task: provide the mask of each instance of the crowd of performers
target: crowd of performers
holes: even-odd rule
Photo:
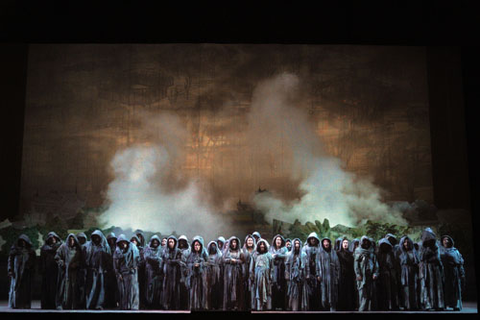
[[[291,240],[277,234],[270,243],[257,232],[246,236],[243,245],[238,237],[232,236],[227,240],[222,237],[205,245],[202,236],[195,236],[190,243],[186,236],[162,238],[153,235],[147,243],[140,229],[129,239],[122,234],[117,237],[112,233],[106,236],[99,230],[92,233],[89,242],[84,233],[69,234],[63,242],[54,231],[49,233],[38,260],[27,235],[21,235],[11,249],[8,262],[8,271],[11,281],[8,304],[12,308],[31,308],[32,275],[37,265],[42,276],[41,309],[116,309],[127,310],[150,309],[173,310],[226,310],[233,311],[256,310],[325,310],[329,311],[344,310],[357,311],[376,310],[462,310],[462,293],[465,283],[464,262],[451,237],[446,235],[438,239],[430,228],[426,228],[421,235],[421,242],[415,243],[407,235],[398,240],[392,233],[377,241],[366,236],[356,239],[338,238],[333,244],[330,238],[321,238],[313,231],[304,242],[297,238]]]

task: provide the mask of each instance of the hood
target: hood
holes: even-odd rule
[[[214,243],[216,249],[215,252],[216,250],[215,254],[219,255],[221,253],[219,247],[218,249],[218,245],[217,242],[212,240],[208,243],[207,254],[211,255],[210,254],[211,247]]]
[[[307,238],[306,245],[310,246],[309,241],[311,238],[315,238],[320,245],[320,240],[317,233],[315,232],[311,232]]]
[[[322,238],[320,242],[320,248],[321,246],[322,250],[326,250],[325,249],[323,245],[324,240],[327,240],[330,244],[330,250],[333,250],[331,238],[330,240],[328,237],[323,237],[325,238]]]
[[[255,249],[256,245],[256,240],[253,236],[253,235],[248,234],[245,238],[244,245],[243,243],[243,248],[246,249],[247,247],[246,248],[247,244],[247,240],[250,238],[254,239],[253,240],[253,249]]]
[[[390,233],[389,233],[385,235],[385,238],[389,241],[392,246],[394,246],[398,244],[398,240],[397,240],[396,236]]]
[[[139,229],[136,229],[138,230],[134,230],[136,231],[134,232],[137,237],[139,242],[139,246],[143,247],[144,245],[145,247],[145,237],[143,231]]]
[[[436,242],[436,236],[432,229],[431,228],[427,228],[422,232],[421,237],[421,241],[423,246],[424,246],[429,243],[434,242]]]
[[[122,242],[127,242],[129,244],[130,242],[124,234],[120,234],[117,239],[116,244],[117,242],[117,245]]]
[[[448,235],[444,235],[439,239],[441,239],[441,243],[442,247],[444,247],[443,244],[443,240],[444,238],[448,238],[450,240],[451,244],[451,248],[455,247],[454,246],[454,241],[452,237]]]
[[[232,240],[237,240],[237,250],[240,250],[241,246],[241,243],[239,238],[235,236],[231,236],[228,240],[228,249],[232,249],[231,246]]]
[[[190,242],[189,244],[188,239],[185,235],[181,235],[178,239],[178,242],[177,247],[182,250],[189,249],[190,247]],[[181,244],[185,244],[186,247],[184,248],[180,248]]]
[[[415,250],[415,245],[412,239],[407,236],[403,236],[405,237],[402,237],[399,244],[400,248],[402,251],[406,251]],[[406,250],[403,245],[403,244],[405,241],[406,239],[409,245],[409,249],[411,250]]]
[[[349,250],[350,252],[354,252],[355,249],[354,249],[356,245],[358,248],[360,241],[358,238],[356,238],[352,240],[349,245]]]
[[[32,243],[28,236],[26,234],[22,234],[18,237],[17,242],[18,245],[19,241],[20,240],[24,240],[26,242],[27,246],[28,247],[32,247]]]
[[[110,232],[107,236],[106,239],[107,237],[107,240],[113,239],[112,238],[116,240],[117,238],[114,232]]]
[[[259,251],[260,247],[260,243],[264,243],[265,245],[266,250],[265,253],[269,251],[270,250],[268,242],[264,239],[260,239],[257,244],[256,247],[256,249],[257,253],[261,253]]]
[[[292,245],[291,252],[294,252],[294,245],[295,241],[299,241],[299,251],[302,252],[302,245],[303,245],[302,241],[298,238],[294,238],[291,242]]]
[[[191,246],[191,252],[194,252],[194,244],[195,242],[199,242],[201,246],[200,251],[200,253],[202,253],[204,248],[204,241],[203,237],[197,235],[192,239]]]
[[[161,239],[158,237],[160,236],[155,235],[151,236],[151,237],[149,241],[148,245],[150,248],[153,240],[157,240],[159,244],[158,248],[162,247],[161,246]]]
[[[373,248],[372,247],[372,243],[371,239],[367,236],[362,236],[360,240],[359,245],[359,246],[357,247],[362,248],[361,246],[362,244],[365,240],[368,241],[369,245],[370,243],[369,249]]]
[[[258,231],[254,231],[252,234],[253,237],[259,237],[257,238],[261,239],[261,236],[259,232]]]
[[[339,251],[341,248],[341,244],[343,240],[344,237],[339,237],[335,240],[334,249],[335,251]]]
[[[57,242],[59,243],[63,242],[62,241],[58,235],[53,231],[49,232],[45,240],[45,242],[49,242],[47,241],[52,238],[56,238]]]
[[[353,247],[352,246],[352,242],[354,241],[350,241],[346,236],[343,236],[339,238],[338,237],[336,241],[339,241],[339,244],[338,251],[347,251],[351,252]],[[344,240],[345,240],[349,241],[349,245],[347,249],[343,249],[342,244]],[[358,242],[358,239],[357,240]]]
[[[285,238],[280,234],[278,234],[274,236],[272,240],[271,247],[271,248],[275,248],[275,240],[278,236],[279,238],[280,236],[281,242],[282,240],[280,248],[284,247],[285,245]]]
[[[87,238],[87,237],[85,233],[83,232],[81,232],[76,235],[76,236],[79,241],[81,237],[82,238],[85,239],[86,242]]]
[[[219,236],[216,241],[219,242],[217,241],[222,241],[224,244],[226,241],[226,240],[223,236]]]
[[[69,245],[69,239],[71,236],[74,240],[74,245],[77,247],[81,247],[81,245],[78,240],[77,236],[73,233],[70,233],[66,238],[65,243],[68,247]]]
[[[136,240],[138,244],[138,246],[141,246],[141,242],[137,235],[132,235],[134,236],[130,237],[130,243],[132,240]]]
[[[174,248],[175,249],[179,248],[178,247],[178,239],[174,236],[172,235],[167,238],[166,248],[169,249],[168,244],[169,239],[173,239],[175,243]]]
[[[392,251],[393,246],[392,245],[388,238],[382,238],[384,239],[380,239],[378,243],[378,247],[380,252],[385,252]]]

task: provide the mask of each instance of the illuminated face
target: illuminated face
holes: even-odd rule
[[[74,238],[73,237],[69,237],[68,242],[70,247],[73,247],[74,245]]]
[[[407,239],[405,239],[403,243],[404,248],[407,249],[409,248],[409,243]]]
[[[195,252],[199,252],[201,248],[201,245],[197,240],[194,244],[194,248]]]
[[[175,245],[175,243],[174,239],[168,239],[168,247],[171,249],[173,249]]]
[[[279,237],[277,237],[275,241],[275,244],[278,249],[281,245],[282,243],[282,241],[280,237]]]
[[[348,250],[349,245],[349,241],[345,239],[345,240],[342,241],[342,248],[346,250],[347,248]]]
[[[259,245],[260,250],[261,252],[265,251],[265,246],[264,242],[261,242]]]
[[[286,247],[289,248],[291,247],[291,242],[289,241],[286,242]]]
[[[247,237],[247,247],[251,248],[252,246],[253,248],[254,242],[253,238],[249,237],[248,239]]]
[[[119,247],[123,250],[125,250],[127,247],[127,243],[124,241],[123,241],[119,243]]]
[[[218,246],[221,250],[223,247],[224,243],[221,241],[217,241]]]
[[[57,239],[54,237],[51,238],[51,243],[53,244],[57,243]]]
[[[231,241],[231,245],[232,249],[236,249],[238,244],[236,239],[234,239]]]
[[[137,247],[138,245],[138,241],[134,238],[130,240],[132,241],[131,242],[135,244]]]
[[[160,245],[165,246],[166,245],[167,239],[163,238],[165,239],[162,239],[162,244]]]
[[[444,247],[448,247],[447,248],[451,246],[451,242],[449,238],[448,237],[444,237],[446,238],[443,238],[442,242]]]
[[[294,242],[294,246],[295,250],[299,250],[300,246],[300,242],[298,240]]]
[[[79,238],[78,239],[80,244],[83,244],[81,245],[85,244],[86,240],[85,238],[81,237]]]
[[[329,241],[325,239],[324,241],[323,239],[323,244],[324,248],[329,249],[330,247],[330,243]]]

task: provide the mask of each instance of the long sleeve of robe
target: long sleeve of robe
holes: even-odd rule
[[[138,276],[138,269],[140,262],[139,250],[137,249],[136,245],[130,242],[122,235],[120,235],[117,240],[117,247],[113,259],[113,264],[117,278],[119,297],[120,309],[125,310],[138,310],[140,304]],[[122,242],[127,243],[128,247],[125,251],[119,246]]]
[[[41,309],[55,309],[56,307],[57,284],[58,272],[57,264],[55,260],[55,256],[58,249],[62,244],[61,240],[55,232],[50,232],[47,236],[45,243],[41,248],[39,266],[39,271],[42,276],[42,280]],[[54,244],[50,242],[53,237],[58,241]]]

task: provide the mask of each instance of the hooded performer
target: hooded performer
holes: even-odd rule
[[[377,258],[379,265],[379,273],[377,297],[378,297],[379,309],[389,311],[398,310],[399,303],[398,300],[397,275],[397,265],[396,258],[397,254],[395,254],[393,244],[386,238],[384,238],[379,240],[377,251]]]
[[[308,310],[308,295],[305,281],[306,265],[308,263],[306,253],[302,251],[302,244],[301,239],[295,238],[292,243],[292,249],[287,256],[285,266],[285,277],[288,283],[287,295],[288,299],[288,309],[294,311],[302,310],[303,311]]]
[[[344,311],[350,311],[355,310],[357,295],[355,280],[354,262],[353,253],[349,249],[350,245],[348,240],[346,237],[342,237],[340,242],[339,249],[337,253],[338,258],[340,267],[339,274],[339,285],[338,289],[339,293],[339,298],[337,302],[337,310]]]
[[[418,310],[418,288],[419,258],[413,242],[407,235],[400,239],[399,259],[400,267],[400,283],[399,283],[403,297],[402,298],[404,310]]]
[[[105,275],[108,270],[108,263],[111,258],[111,252],[106,238],[100,230],[97,230],[92,233],[90,241],[85,245],[85,262],[87,267],[86,288],[86,308],[100,310],[104,309],[105,299]]]
[[[278,234],[272,238],[272,244],[269,250],[273,260],[272,281],[272,310],[286,310],[286,291],[287,283],[285,277],[285,261],[288,250],[285,246],[285,241],[283,235]]]
[[[78,301],[77,303],[78,309],[86,309],[86,283],[87,269],[85,261],[86,254],[86,250],[87,238],[84,232],[81,232],[76,235],[78,241],[81,246],[82,250],[83,262],[80,266],[78,270],[77,282],[79,291],[78,296]]]
[[[441,258],[444,268],[445,280],[445,284],[444,288],[445,292],[445,306],[453,308],[456,312],[462,310],[462,290],[465,286],[465,281],[464,260],[461,254],[454,246],[454,240],[448,235],[441,236]]]
[[[32,243],[27,235],[22,234],[12,246],[9,253],[7,270],[11,281],[10,283],[9,300],[8,304],[10,308],[17,309],[31,309],[31,296],[32,280],[35,266],[36,254],[32,247]]]
[[[354,259],[354,267],[357,283],[357,288],[359,296],[359,311],[366,311],[371,310],[372,300],[374,296],[375,283],[373,282],[380,276],[378,272],[379,268],[376,256],[372,248],[372,241],[366,236],[362,236],[359,247],[355,250]]]
[[[57,304],[57,309],[61,310],[64,309],[78,309],[81,301],[79,297],[81,293],[78,284],[79,269],[83,266],[84,260],[82,247],[75,234],[70,233],[63,244],[58,249],[55,256],[56,263],[58,264],[58,281]]]
[[[112,254],[109,260],[108,265],[108,270],[106,274],[106,293],[105,300],[106,298],[105,304],[106,308],[116,308],[118,303],[119,297],[117,281],[113,264],[113,254],[115,253],[116,247],[117,238],[115,233],[111,232],[106,237]]]
[[[160,301],[162,289],[163,280],[162,267],[162,252],[163,252],[160,239],[157,235],[153,235],[150,239],[149,243],[144,249],[145,273],[145,280],[146,300],[147,306],[151,309],[159,309],[161,306]]]
[[[316,269],[317,279],[320,283],[321,305],[322,309],[325,310],[335,311],[338,299],[338,281],[340,266],[336,251],[335,251],[329,238],[323,238],[321,241],[321,248],[317,256]]]
[[[206,296],[207,292],[206,281],[206,270],[205,266],[207,261],[204,252],[204,243],[203,238],[199,236],[195,236],[192,241],[191,246],[191,251],[187,259],[187,287],[189,290],[189,310],[202,310],[206,309]]]
[[[176,236],[170,235],[167,240],[167,246],[163,253],[162,262],[163,260],[163,274],[162,303],[165,310],[180,310],[180,280],[182,276],[181,272],[182,252],[177,247],[178,242]]]
[[[436,236],[431,228],[426,228],[421,234],[422,245],[420,249],[420,277],[422,285],[421,286],[421,303],[423,308],[427,310],[443,310],[445,306],[444,302],[443,273],[443,265],[440,256],[439,248],[436,242]]]
[[[146,245],[146,240],[142,230],[138,229],[135,231],[135,235],[138,241],[137,246],[139,251],[140,259],[140,263],[138,267],[139,293],[140,291],[140,308],[144,309],[147,303],[146,298],[146,289],[145,284],[146,286],[145,272],[144,249]]]
[[[228,311],[233,310],[233,311],[242,310],[243,306],[243,266],[245,259],[240,247],[240,241],[238,237],[232,236],[228,241],[229,244],[223,256],[224,272],[224,286],[223,309]]]
[[[256,253],[250,264],[250,273],[254,278],[254,287],[253,293],[256,299],[257,304],[256,306],[256,310],[270,310],[272,307],[272,293],[273,271],[273,259],[269,251],[269,246],[266,240],[260,239],[256,246]]]
[[[242,250],[245,260],[243,272],[244,286],[245,290],[245,299],[244,299],[247,310],[252,310],[256,308],[256,300],[253,294],[252,295],[253,289],[253,281],[250,275],[250,264],[252,259],[253,259],[256,252],[256,241],[254,237],[250,234],[246,236],[244,244]]]
[[[55,260],[55,255],[62,242],[58,235],[52,231],[47,236],[45,243],[41,248],[40,258],[39,271],[42,276],[42,282],[41,309],[56,309],[57,282],[58,272],[57,264]]]
[[[122,234],[117,239],[117,247],[113,259],[114,267],[118,285],[119,299],[119,305],[121,310],[139,310],[139,294],[138,271],[140,260],[139,250],[135,244],[127,240],[126,236]]]
[[[189,294],[186,281],[187,280],[188,270],[186,262],[189,255],[191,251],[190,242],[189,244],[188,239],[185,235],[181,235],[178,239],[178,248],[182,254],[180,264],[182,277],[181,275],[179,289],[180,287],[180,309],[185,310],[189,309]]]
[[[205,266],[206,278],[206,287],[207,291],[206,296],[206,306],[207,310],[219,310],[223,307],[222,296],[223,280],[221,276],[222,253],[218,247],[217,242],[213,241],[210,241],[207,248],[208,256],[207,261]]]
[[[304,245],[303,250],[306,254],[308,262],[306,266],[306,281],[308,293],[308,300],[309,310],[320,310],[320,289],[316,274],[317,268],[317,255],[320,249],[320,241],[318,236],[316,232],[312,232],[307,238],[306,244]]]

